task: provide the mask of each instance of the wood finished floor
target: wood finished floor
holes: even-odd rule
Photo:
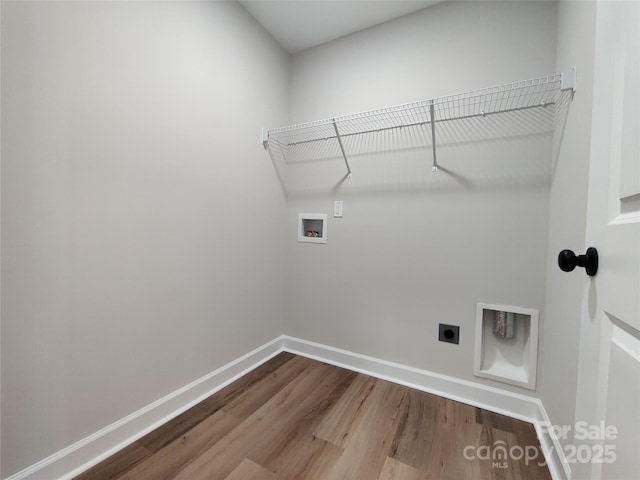
[[[543,460],[541,453],[535,460],[516,459],[521,452],[541,451],[532,425],[524,422],[364,375],[287,353],[282,353],[156,430],[79,476],[75,480],[103,479],[256,480],[311,479],[397,480],[550,479],[548,468],[537,464]],[[496,460],[466,459],[464,453],[467,446],[467,458],[480,446],[480,457],[497,453],[499,444],[513,451],[513,458]]]

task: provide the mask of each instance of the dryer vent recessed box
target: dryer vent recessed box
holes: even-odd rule
[[[477,303],[474,363],[474,375],[533,390],[536,384],[539,311],[535,309],[511,306]]]
[[[298,214],[298,242],[319,243],[326,243],[327,235],[327,214]]]

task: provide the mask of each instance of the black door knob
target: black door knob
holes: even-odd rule
[[[598,268],[598,254],[596,249],[592,247],[589,247],[585,255],[580,255],[576,256],[574,252],[570,250],[565,250],[561,251],[558,257],[558,265],[563,271],[568,272],[574,270],[576,266],[583,267],[585,268],[587,275],[592,276],[596,275]]]

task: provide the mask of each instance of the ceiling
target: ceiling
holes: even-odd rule
[[[356,1],[338,0],[239,0],[245,8],[276,40],[288,53],[295,53],[422,9],[444,1],[414,0],[360,0]]]

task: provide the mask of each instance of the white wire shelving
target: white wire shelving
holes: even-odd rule
[[[565,72],[441,97],[342,116],[271,129],[263,129],[262,136],[263,146],[273,155],[275,149],[286,159],[288,151],[292,148],[329,140],[336,141],[350,177],[352,173],[343,139],[359,135],[408,127],[423,127],[428,129],[432,146],[432,171],[438,171],[436,143],[437,124],[443,122],[453,122],[466,119],[539,108],[545,108],[556,104],[564,92],[575,92],[575,67]]]

